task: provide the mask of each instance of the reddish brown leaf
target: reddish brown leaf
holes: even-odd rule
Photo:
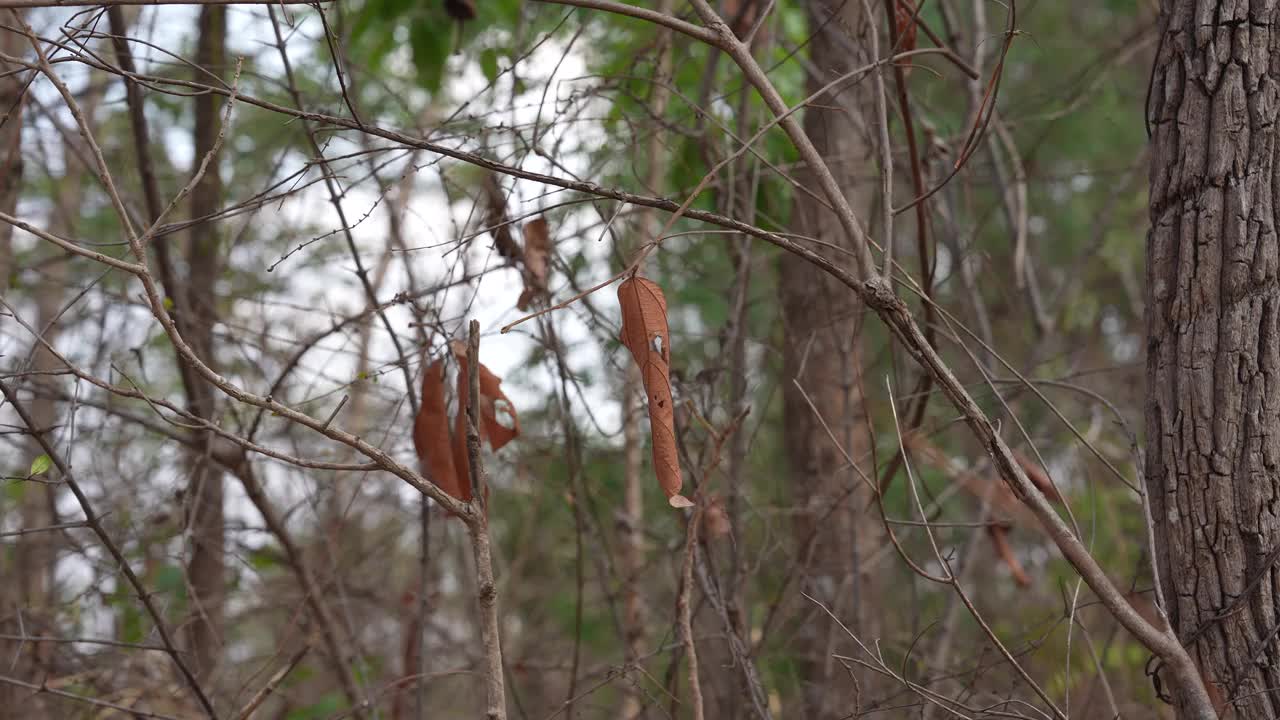
[[[437,360],[426,369],[423,376],[420,411],[415,419],[413,438],[422,471],[442,490],[455,498],[463,499],[452,453],[443,386],[443,360]]]
[[[676,444],[673,399],[670,384],[670,341],[665,297],[659,285],[646,278],[635,276],[619,284],[618,293],[623,319],[621,339],[639,366],[648,401],[655,473],[672,507],[688,507],[693,504],[681,495],[682,479]]]
[[[759,6],[763,0],[726,0],[722,9],[721,14],[739,39],[744,39],[756,20]]]
[[[472,497],[469,455],[467,445],[467,409],[469,405],[469,396],[465,362],[460,362],[460,368],[457,385],[458,407],[455,417],[455,424],[453,444],[453,456],[463,500],[469,502]]]
[[[519,435],[518,417],[513,405],[501,388],[501,379],[481,363],[479,367],[479,432],[482,441],[487,441],[493,450],[499,450]],[[454,343],[453,348],[459,364],[457,381],[458,411],[455,420],[453,456],[462,492],[467,500],[471,500],[470,466],[466,444],[467,410],[469,406],[469,373],[465,345]]]
[[[963,488],[981,502],[988,502],[993,515],[1000,520],[1009,521],[1022,528],[1042,530],[1043,526],[1027,506],[1020,501],[1009,486],[999,478],[984,474],[980,475],[963,469],[952,459],[920,433],[912,433],[904,437],[907,446],[923,461],[947,473]]]
[[[546,292],[549,273],[549,264],[551,247],[548,223],[544,217],[538,217],[523,226],[524,245],[523,252],[525,288],[521,295],[517,307],[524,312],[534,298]]]
[[[1040,465],[1014,450],[1012,454],[1017,463],[1035,486],[1050,500],[1061,504],[1065,502],[1057,488]]]
[[[893,50],[895,54],[910,51],[916,49],[916,41],[917,27],[915,22],[916,8],[912,0],[898,0],[895,4],[895,34],[896,46]],[[895,63],[909,70],[910,60],[900,60]]]
[[[474,0],[445,0],[444,4],[447,14],[454,19],[461,21],[468,21],[473,20],[476,16],[476,9],[474,4]]]
[[[500,256],[510,260],[517,259],[520,255],[520,250],[511,233],[511,226],[506,209],[506,200],[496,174],[490,173],[485,176],[483,189],[485,198],[485,213],[484,222],[495,242],[495,246]],[[459,1],[461,5],[470,5],[469,0],[465,2]]]
[[[494,451],[499,450],[513,439],[519,435],[518,416],[512,403],[501,389],[502,380],[480,362],[479,394],[480,398],[480,425],[479,430],[482,440],[487,440]],[[457,341],[451,341],[451,347],[459,364],[458,387],[460,413],[464,412],[469,402],[469,376],[466,345]],[[465,423],[460,426],[465,430]]]
[[[706,503],[703,521],[703,531],[706,538],[717,539],[728,535],[732,527],[728,514],[721,499],[717,497]]]
[[[1007,538],[1008,528],[1002,525],[990,524],[987,529],[995,547],[997,553],[1009,568],[1016,582],[1023,587],[1029,586],[1031,581],[1014,554]]]
[[[483,438],[487,440],[494,451],[499,450],[519,434],[518,418],[513,405],[501,389],[501,379],[493,373],[483,364],[479,364],[479,388],[481,433]],[[461,373],[463,379],[467,379],[467,371],[464,367]]]

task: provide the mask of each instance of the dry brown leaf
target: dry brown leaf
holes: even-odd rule
[[[1009,523],[1043,531],[1043,527],[1034,515],[1014,494],[1007,484],[997,478],[965,471],[953,460],[920,433],[912,433],[904,438],[905,444],[912,449],[921,460],[947,473],[963,488],[979,500],[989,503],[991,514],[997,521],[988,525],[987,530],[997,553],[1009,568],[1016,582],[1024,587],[1031,585],[1031,580],[1015,556],[1008,540]]]
[[[728,514],[722,500],[717,497],[706,503],[703,521],[703,528],[704,536],[710,539],[717,539],[728,535],[732,527]]]
[[[479,367],[479,431],[482,442],[486,440],[494,451],[499,450],[519,435],[518,417],[513,405],[501,388],[501,379],[481,363]],[[471,498],[470,466],[466,443],[467,411],[470,403],[469,372],[466,356],[467,345],[454,341],[451,345],[459,362],[457,381],[458,409],[455,421],[453,456],[461,489],[469,502]]]
[[[760,3],[753,0],[726,0],[721,11],[722,16],[739,39],[744,39],[756,20]]]
[[[511,233],[511,224],[506,209],[506,200],[496,174],[490,173],[485,176],[483,189],[485,198],[485,213],[484,222],[495,242],[495,246],[500,256],[510,260],[519,258],[520,250]]]
[[[997,553],[1009,568],[1016,582],[1023,587],[1029,587],[1031,581],[1014,554],[1007,538],[1008,528],[1002,525],[992,524],[987,529],[995,547]]]
[[[501,379],[481,363],[478,368],[480,373],[479,382],[480,415],[482,437],[487,440],[494,451],[499,450],[519,434],[518,418],[513,405],[501,389]],[[465,368],[461,372],[462,378],[467,379],[467,372]]]
[[[510,400],[501,389],[502,379],[480,362],[479,392],[480,406],[480,425],[479,430],[482,440],[487,440],[493,450],[497,451],[519,435],[518,415]],[[466,343],[456,340],[449,343],[459,365],[458,387],[460,415],[464,413],[469,404],[469,375]],[[460,425],[465,431],[465,422],[460,420]]]
[[[1001,520],[1012,521],[1014,525],[1028,529],[1042,530],[1043,526],[1027,506],[1020,501],[1009,486],[997,477],[968,472],[920,433],[912,433],[905,437],[905,444],[922,460],[946,473],[977,499],[989,503],[992,515]]]
[[[670,384],[670,342],[666,302],[660,286],[646,278],[634,276],[619,285],[618,294],[623,320],[621,341],[629,349],[639,368],[648,399],[655,472],[671,506],[679,508],[692,506],[692,502],[680,495],[682,480],[676,444],[673,399]]]
[[[1057,488],[1040,465],[1015,450],[1012,453],[1015,460],[1031,481],[1049,500],[1064,504],[1065,502]]]
[[[548,223],[544,217],[538,217],[524,225],[523,230],[524,245],[523,249],[524,275],[525,287],[517,304],[518,310],[525,311],[534,298],[546,292],[549,273],[549,264],[551,247]]]
[[[896,46],[894,50],[895,54],[910,51],[916,49],[916,42],[917,26],[915,22],[916,8],[912,0],[897,0],[895,7],[895,22]],[[910,72],[910,60],[898,60],[895,64],[904,67],[904,76]]]
[[[443,385],[443,360],[435,360],[423,374],[420,411],[415,419],[413,437],[421,468],[437,486],[453,497],[463,500],[452,452]]]
[[[476,16],[476,9],[474,4],[474,0],[444,0],[444,6],[448,15],[453,18],[460,21],[468,21],[473,20]]]
[[[467,409],[469,405],[469,394],[466,379],[465,363],[460,363],[461,368],[458,374],[457,390],[458,404],[455,420],[455,425],[453,443],[453,456],[463,500],[469,502],[473,496],[471,483],[469,455],[467,445]]]

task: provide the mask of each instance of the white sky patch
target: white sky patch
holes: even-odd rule
[[[268,278],[288,277],[288,292],[238,298],[216,331],[266,344],[272,356],[284,354],[343,316],[367,307],[343,233],[336,232],[281,263]],[[470,67],[453,78],[448,98],[470,100],[468,111],[482,117],[496,107],[514,109],[491,118],[520,126],[540,119],[539,145],[549,151],[562,144],[555,163],[531,153],[519,160],[522,169],[594,180],[588,152],[606,136],[593,121],[557,123],[578,81],[555,79],[543,97],[546,78],[559,64],[556,78],[581,78],[588,70],[582,58],[549,41],[520,65],[528,90],[511,102],[509,73],[486,95],[480,71]],[[519,269],[488,273],[474,286],[457,286],[440,295],[452,338],[463,338],[465,319],[476,318],[483,328],[481,359],[500,377],[517,413],[546,406],[558,382],[544,367],[524,368],[535,346],[536,320],[503,335],[497,329],[523,316],[514,306],[524,284]],[[89,293],[71,310],[77,324],[59,339],[58,347],[93,373],[124,383],[113,365],[146,386],[173,366],[167,343],[149,344],[162,330],[143,308]],[[449,200],[441,186],[437,158],[424,151],[405,217],[406,242],[415,249],[409,256],[420,287],[461,278],[464,270],[500,262],[487,233],[469,242],[466,263],[458,263],[457,240],[480,226],[470,198]],[[95,498],[130,481],[139,488],[170,489],[186,485],[182,448],[175,442],[123,444],[99,427],[121,427],[90,406],[76,409],[76,430],[63,430],[59,441]],[[620,442],[620,408],[613,395],[619,382],[599,380],[620,374],[629,357],[607,355],[608,334],[577,306],[552,315],[571,372],[592,375],[597,384],[569,389],[574,418],[589,435],[598,422],[606,441]],[[357,370],[354,333],[335,333],[307,353],[282,400],[314,416],[326,417],[348,390]],[[598,212],[616,213],[616,203],[583,203],[551,224],[553,247],[563,258],[581,251],[587,264],[576,280],[582,288],[609,278],[611,245]],[[327,233],[342,226],[322,183],[315,183],[286,200],[219,223],[226,237],[253,226],[254,236],[311,227]],[[342,177],[343,207],[365,269],[372,273],[390,232],[383,198],[371,178]],[[272,30],[262,8],[232,8],[229,16],[232,53],[245,53],[247,66],[264,77],[284,77]],[[145,9],[134,33],[177,53],[190,55],[196,11],[190,8]],[[190,130],[191,99],[185,98],[182,117],[170,124],[152,103],[154,148],[183,180],[196,162]],[[328,474],[304,472],[259,456],[262,479],[274,500],[287,509],[308,503],[315,486],[332,481]],[[148,537],[147,527],[180,507],[168,490],[143,494],[129,516],[113,518],[112,535],[124,538]],[[534,212],[577,196],[538,184],[501,177],[513,216]],[[224,361],[249,364],[229,377],[250,392],[265,394],[278,368],[254,366],[266,355],[247,345],[219,350]],[[268,543],[255,510],[235,484],[228,484],[227,520],[250,527],[233,533],[236,541],[251,547]],[[222,157],[228,204],[244,200],[264,188],[241,186],[228,172],[233,152],[245,149],[246,106],[237,106]],[[405,405],[397,417],[379,419],[390,435],[370,438],[410,465],[415,462],[408,436],[412,421]],[[284,27],[296,72],[319,28],[312,10],[290,9],[298,28]],[[400,305],[385,311],[408,354],[415,385],[419,378],[417,331],[410,328],[411,313]],[[265,273],[261,247],[248,244],[227,255],[228,273]],[[45,117],[27,130],[53,151],[42,166],[61,173],[61,136]],[[133,47],[141,72],[181,72],[158,50],[136,42]],[[380,322],[374,321],[370,357],[373,370],[392,362],[396,353]],[[68,589],[88,588],[95,571],[74,557],[57,568]],[[51,84],[41,81],[32,88],[37,100],[70,129],[72,120]],[[10,326],[0,333],[0,351],[7,361],[30,345],[26,333]],[[378,295],[383,302],[409,287],[398,255]],[[33,12],[29,18],[44,35],[52,37],[71,10]],[[19,215],[46,228],[52,207],[43,200],[24,198]],[[374,404],[405,390],[399,369],[381,374]],[[59,62],[57,71],[78,94],[91,79],[82,65]],[[593,295],[591,303],[617,326],[616,290],[610,286]],[[358,149],[347,133],[323,135],[328,158]],[[554,269],[549,283],[553,303],[576,292]],[[111,79],[102,106],[117,113],[123,105],[123,88]],[[182,563],[182,538],[155,551],[168,563]],[[347,114],[337,98],[308,98],[320,112]],[[63,493],[58,509],[66,519],[82,516],[75,500]],[[98,613],[89,629],[109,635],[110,613]],[[334,259],[321,268],[309,267],[304,260],[322,250]],[[162,176],[162,202],[168,202],[180,181]],[[474,138],[442,137],[439,142],[476,150]],[[34,318],[34,307],[27,292],[17,298],[23,317]],[[22,232],[14,235],[18,250],[30,250],[38,241]],[[310,159],[297,154],[286,159],[284,173]],[[410,92],[407,104],[426,108],[428,97]],[[181,406],[182,391],[155,387]],[[129,152],[127,136],[102,137]],[[417,491],[386,477],[407,498]],[[102,394],[81,382],[77,391],[85,396]],[[401,173],[393,166],[382,172],[393,183]],[[338,455],[342,450],[324,444],[323,453]],[[181,248],[185,235],[173,235],[174,248]],[[443,338],[434,338],[431,345],[438,356]],[[452,108],[436,108],[435,117],[446,117]],[[141,212],[141,197],[125,198]],[[319,178],[314,165],[303,182]],[[309,513],[294,513],[294,522],[306,521]],[[283,441],[264,430],[268,443]],[[104,317],[101,327],[83,320]],[[300,123],[278,116],[282,126]],[[119,244],[122,238],[93,238]],[[137,282],[125,286],[136,295]],[[109,458],[103,448],[117,448]]]

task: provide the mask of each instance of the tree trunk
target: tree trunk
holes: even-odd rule
[[[222,472],[205,457],[195,457],[187,491],[188,520],[192,541],[188,570],[193,597],[192,602],[191,645],[198,673],[207,678],[217,665],[222,626],[225,585],[224,481]],[[216,318],[215,285],[221,265],[216,223],[209,221],[197,223],[191,230],[188,252],[189,277],[187,305],[192,319],[185,329],[188,342],[204,362],[215,369],[213,329]],[[219,75],[225,70],[226,7],[206,6],[201,9],[196,65]],[[195,169],[215,145],[221,122],[221,99],[207,92],[196,97],[193,164]],[[214,159],[192,193],[190,209],[193,218],[205,217],[219,209],[222,189],[218,160]],[[214,387],[205,382],[194,382],[190,399],[195,412],[202,418],[213,419],[215,411]],[[215,437],[210,433],[200,434],[210,444]]]
[[[780,259],[782,301],[785,327],[784,390],[785,443],[798,512],[794,527],[800,562],[805,563],[801,590],[828,608],[866,642],[875,639],[875,593],[861,563],[879,543],[878,520],[863,512],[869,503],[868,487],[848,465],[831,436],[858,462],[868,448],[865,417],[860,397],[860,355],[857,343],[863,309],[857,296],[803,259],[788,253]],[[869,81],[835,94],[822,95],[805,111],[804,128],[846,191],[854,211],[869,218],[875,186],[873,144],[861,110],[873,107]],[[853,706],[854,685],[832,654],[842,633],[824,611],[802,598],[802,616],[796,639],[806,716],[818,720],[848,716]],[[829,5],[811,1],[807,6],[812,37],[807,92],[815,92],[838,74],[868,62],[873,19],[866,17],[863,2],[844,2],[833,19]],[[849,244],[835,216],[809,194],[797,192],[792,211],[792,227],[800,234],[834,246]],[[814,249],[838,263],[849,263],[849,255],[819,245]],[[797,178],[821,196],[816,178],[801,172]]]
[[[21,147],[23,120],[23,92],[27,74],[0,59],[0,212],[14,215],[21,186],[23,166]],[[18,621],[18,609],[23,612],[24,590],[18,583],[7,583],[0,590],[0,631],[9,634],[19,634],[22,628]],[[10,286],[11,277],[16,271],[12,244],[13,226],[0,222],[0,296],[5,296]],[[15,31],[0,28],[0,52],[13,56],[24,56],[24,49],[29,48],[24,37]],[[0,553],[0,577],[14,577],[25,571],[22,565],[22,555],[17,553]],[[15,686],[0,686],[0,702],[5,707],[14,707],[23,695]],[[18,642],[0,641],[0,653],[7,658],[13,658],[23,647]],[[0,493],[0,521],[15,510],[21,512]],[[7,463],[7,469],[26,470],[23,461]],[[23,493],[35,494],[38,488],[30,486]],[[20,676],[24,674],[15,668],[11,671]],[[24,459],[28,465],[33,457]]]
[[[28,75],[0,59],[0,211],[13,215],[15,209],[21,183],[23,165],[21,151],[21,144],[23,120],[23,91]],[[14,271],[12,241],[13,226],[0,222],[0,294],[8,289],[11,275]],[[22,57],[27,40],[17,32],[0,28],[0,51],[8,55]]]
[[[1148,400],[1146,410],[1146,482],[1153,524],[1156,573],[1169,622],[1199,665],[1214,702],[1232,704],[1239,719],[1280,717],[1280,648],[1275,641],[1280,627],[1280,574],[1270,553],[1280,546],[1280,394],[1280,294],[1274,198],[1280,188],[1275,171],[1278,84],[1270,74],[1280,57],[1280,36],[1270,31],[1280,18],[1274,8],[1254,16],[1247,4],[1190,0],[1162,1],[1163,37],[1153,73],[1148,119],[1153,125],[1150,207],[1151,227],[1147,250]]]

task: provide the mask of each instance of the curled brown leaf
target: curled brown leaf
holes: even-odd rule
[[[507,214],[506,199],[496,174],[488,172],[485,176],[483,188],[485,208],[484,222],[494,240],[499,255],[509,260],[516,260],[520,255],[520,250],[511,233],[511,223]],[[450,0],[456,2],[459,8],[471,7],[474,15],[474,9],[469,0]]]
[[[523,249],[524,277],[525,287],[516,306],[522,311],[527,310],[533,299],[546,293],[549,270],[550,253],[551,249],[548,222],[544,217],[538,217],[525,224],[523,228],[524,245]]]
[[[998,524],[990,524],[987,529],[998,555],[1006,564],[1016,582],[1023,587],[1030,586],[1031,580],[1022,567],[1012,550],[1007,538],[1008,527]]]
[[[621,339],[639,366],[648,401],[655,473],[670,505],[677,508],[692,506],[692,502],[681,495],[682,479],[676,443],[673,400],[670,383],[670,342],[666,301],[660,286],[647,278],[633,276],[619,285],[618,294],[623,320]]]
[[[1014,459],[1035,486],[1050,500],[1061,504],[1065,502],[1057,488],[1048,475],[1038,463],[1028,458],[1021,453],[1015,450],[1013,454]]]
[[[520,434],[518,416],[513,404],[501,389],[501,378],[488,369],[483,363],[479,363],[479,432],[482,442],[486,440],[494,451],[499,450]],[[471,499],[470,465],[466,444],[467,412],[469,405],[469,373],[465,344],[454,342],[451,346],[458,360],[459,369],[457,379],[458,410],[455,419],[453,456],[461,489],[467,501]]]
[[[460,500],[469,499],[469,487],[465,499],[462,493],[452,451],[443,384],[443,360],[436,360],[425,371],[423,375],[420,410],[414,422],[413,440],[422,471],[445,492]]]

